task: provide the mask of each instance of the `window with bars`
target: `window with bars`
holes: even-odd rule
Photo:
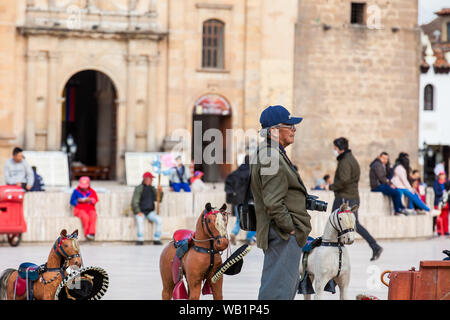
[[[224,32],[225,24],[219,20],[211,19],[213,20],[208,20],[203,23],[203,34],[202,57],[202,68],[209,68],[224,69]]]
[[[351,3],[351,24],[359,24],[364,25],[365,23],[365,10],[366,4],[364,3]]]
[[[434,89],[432,85],[430,84],[426,86],[424,92],[424,110],[427,111],[433,111],[434,109]]]

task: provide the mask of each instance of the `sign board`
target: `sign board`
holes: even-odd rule
[[[179,155],[168,152],[149,152],[145,153],[133,152],[127,152],[125,156],[126,182],[128,186],[136,186],[142,183],[142,177],[145,172],[151,172],[156,177],[158,177],[158,170],[156,165],[160,162],[161,182],[161,186],[169,186],[169,173],[171,168],[175,166],[175,158]],[[155,187],[159,184],[157,178],[153,180],[153,184]],[[184,164],[186,164],[183,156],[181,154]]]
[[[231,115],[231,107],[226,99],[218,95],[211,94],[201,97],[195,104],[194,111],[196,115],[214,115],[227,116]]]
[[[45,186],[56,187],[65,186],[63,187],[69,186],[69,170],[67,154],[62,152],[46,152],[28,151],[24,151],[25,161],[31,166],[35,166],[37,169],[37,173],[43,178]]]

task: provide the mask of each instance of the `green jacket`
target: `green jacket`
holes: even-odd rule
[[[141,212],[140,205],[140,199],[142,194],[143,188],[143,184],[139,184],[135,189],[132,198],[131,207],[132,205],[132,210],[134,214],[139,214],[137,213]],[[155,200],[156,199],[157,191],[155,187],[153,186],[151,186],[155,196]],[[160,202],[162,202],[163,196],[164,193],[161,190],[160,198]]]
[[[350,150],[343,153],[337,157],[338,163],[333,184],[332,183],[329,187],[330,190],[334,191],[336,198],[342,198],[350,200],[359,200],[358,184],[360,177],[360,167],[357,161]]]
[[[267,250],[269,229],[271,225],[283,240],[288,240],[291,232],[295,230],[296,240],[301,247],[305,244],[308,236],[311,230],[310,217],[306,209],[306,199],[307,191],[304,185],[300,181],[300,177],[297,171],[293,169],[282,155],[282,152],[276,143],[270,143],[264,142],[259,145],[259,157],[254,153],[250,162],[251,186],[254,198],[256,215],[256,232],[257,246],[263,250]],[[278,169],[274,172],[268,172],[269,168],[278,165]],[[269,163],[273,160],[273,164]]]

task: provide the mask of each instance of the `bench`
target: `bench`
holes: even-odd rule
[[[73,179],[78,179],[83,176],[87,176],[91,178],[93,180],[109,180],[110,176],[110,169],[109,167],[99,166],[75,166],[77,167],[72,167],[72,175]]]

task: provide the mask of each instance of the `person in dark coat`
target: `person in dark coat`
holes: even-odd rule
[[[380,192],[391,197],[393,201],[395,213],[396,215],[401,214],[408,215],[409,213],[402,203],[402,194],[390,181],[388,175],[390,170],[389,165],[389,156],[387,152],[382,152],[370,165],[370,170],[369,174],[371,191],[374,192]]]
[[[135,188],[132,198],[131,206],[136,219],[138,241],[137,241],[136,245],[143,245],[144,241],[144,223],[146,219],[155,224],[154,239],[153,244],[158,245],[162,245],[161,239],[163,218],[157,214],[155,203],[157,199],[157,193],[158,191],[152,184],[154,176],[149,171],[143,174],[143,180],[141,184]],[[159,185],[160,198],[160,202],[163,200],[163,194],[162,187]]]
[[[236,223],[232,231],[231,230],[230,240],[233,245],[236,245],[236,238],[240,230],[238,208],[239,205],[243,204],[249,180],[250,170],[249,161],[249,157],[250,156],[246,155],[244,162],[239,168],[228,175],[225,181],[225,190],[227,197],[227,202],[232,204],[232,211],[237,218]],[[255,244],[255,239],[256,231],[248,231],[246,237],[246,243],[251,245]]]
[[[43,179],[37,172],[37,168],[34,166],[32,166],[32,168],[34,175],[34,182],[32,187],[30,190],[30,192],[41,192],[45,191],[45,185],[43,181]]]
[[[333,203],[332,211],[337,210],[344,202],[348,203],[350,207],[360,204],[358,185],[360,177],[360,166],[349,148],[349,144],[347,139],[343,137],[337,139],[333,141],[334,147],[334,152],[337,157],[338,163],[333,184],[330,185],[329,189],[335,193],[335,199]],[[356,220],[356,231],[367,241],[373,252],[372,258],[369,260],[373,261],[378,259],[383,249],[363,226],[359,223],[358,216],[358,211],[354,212]]]

